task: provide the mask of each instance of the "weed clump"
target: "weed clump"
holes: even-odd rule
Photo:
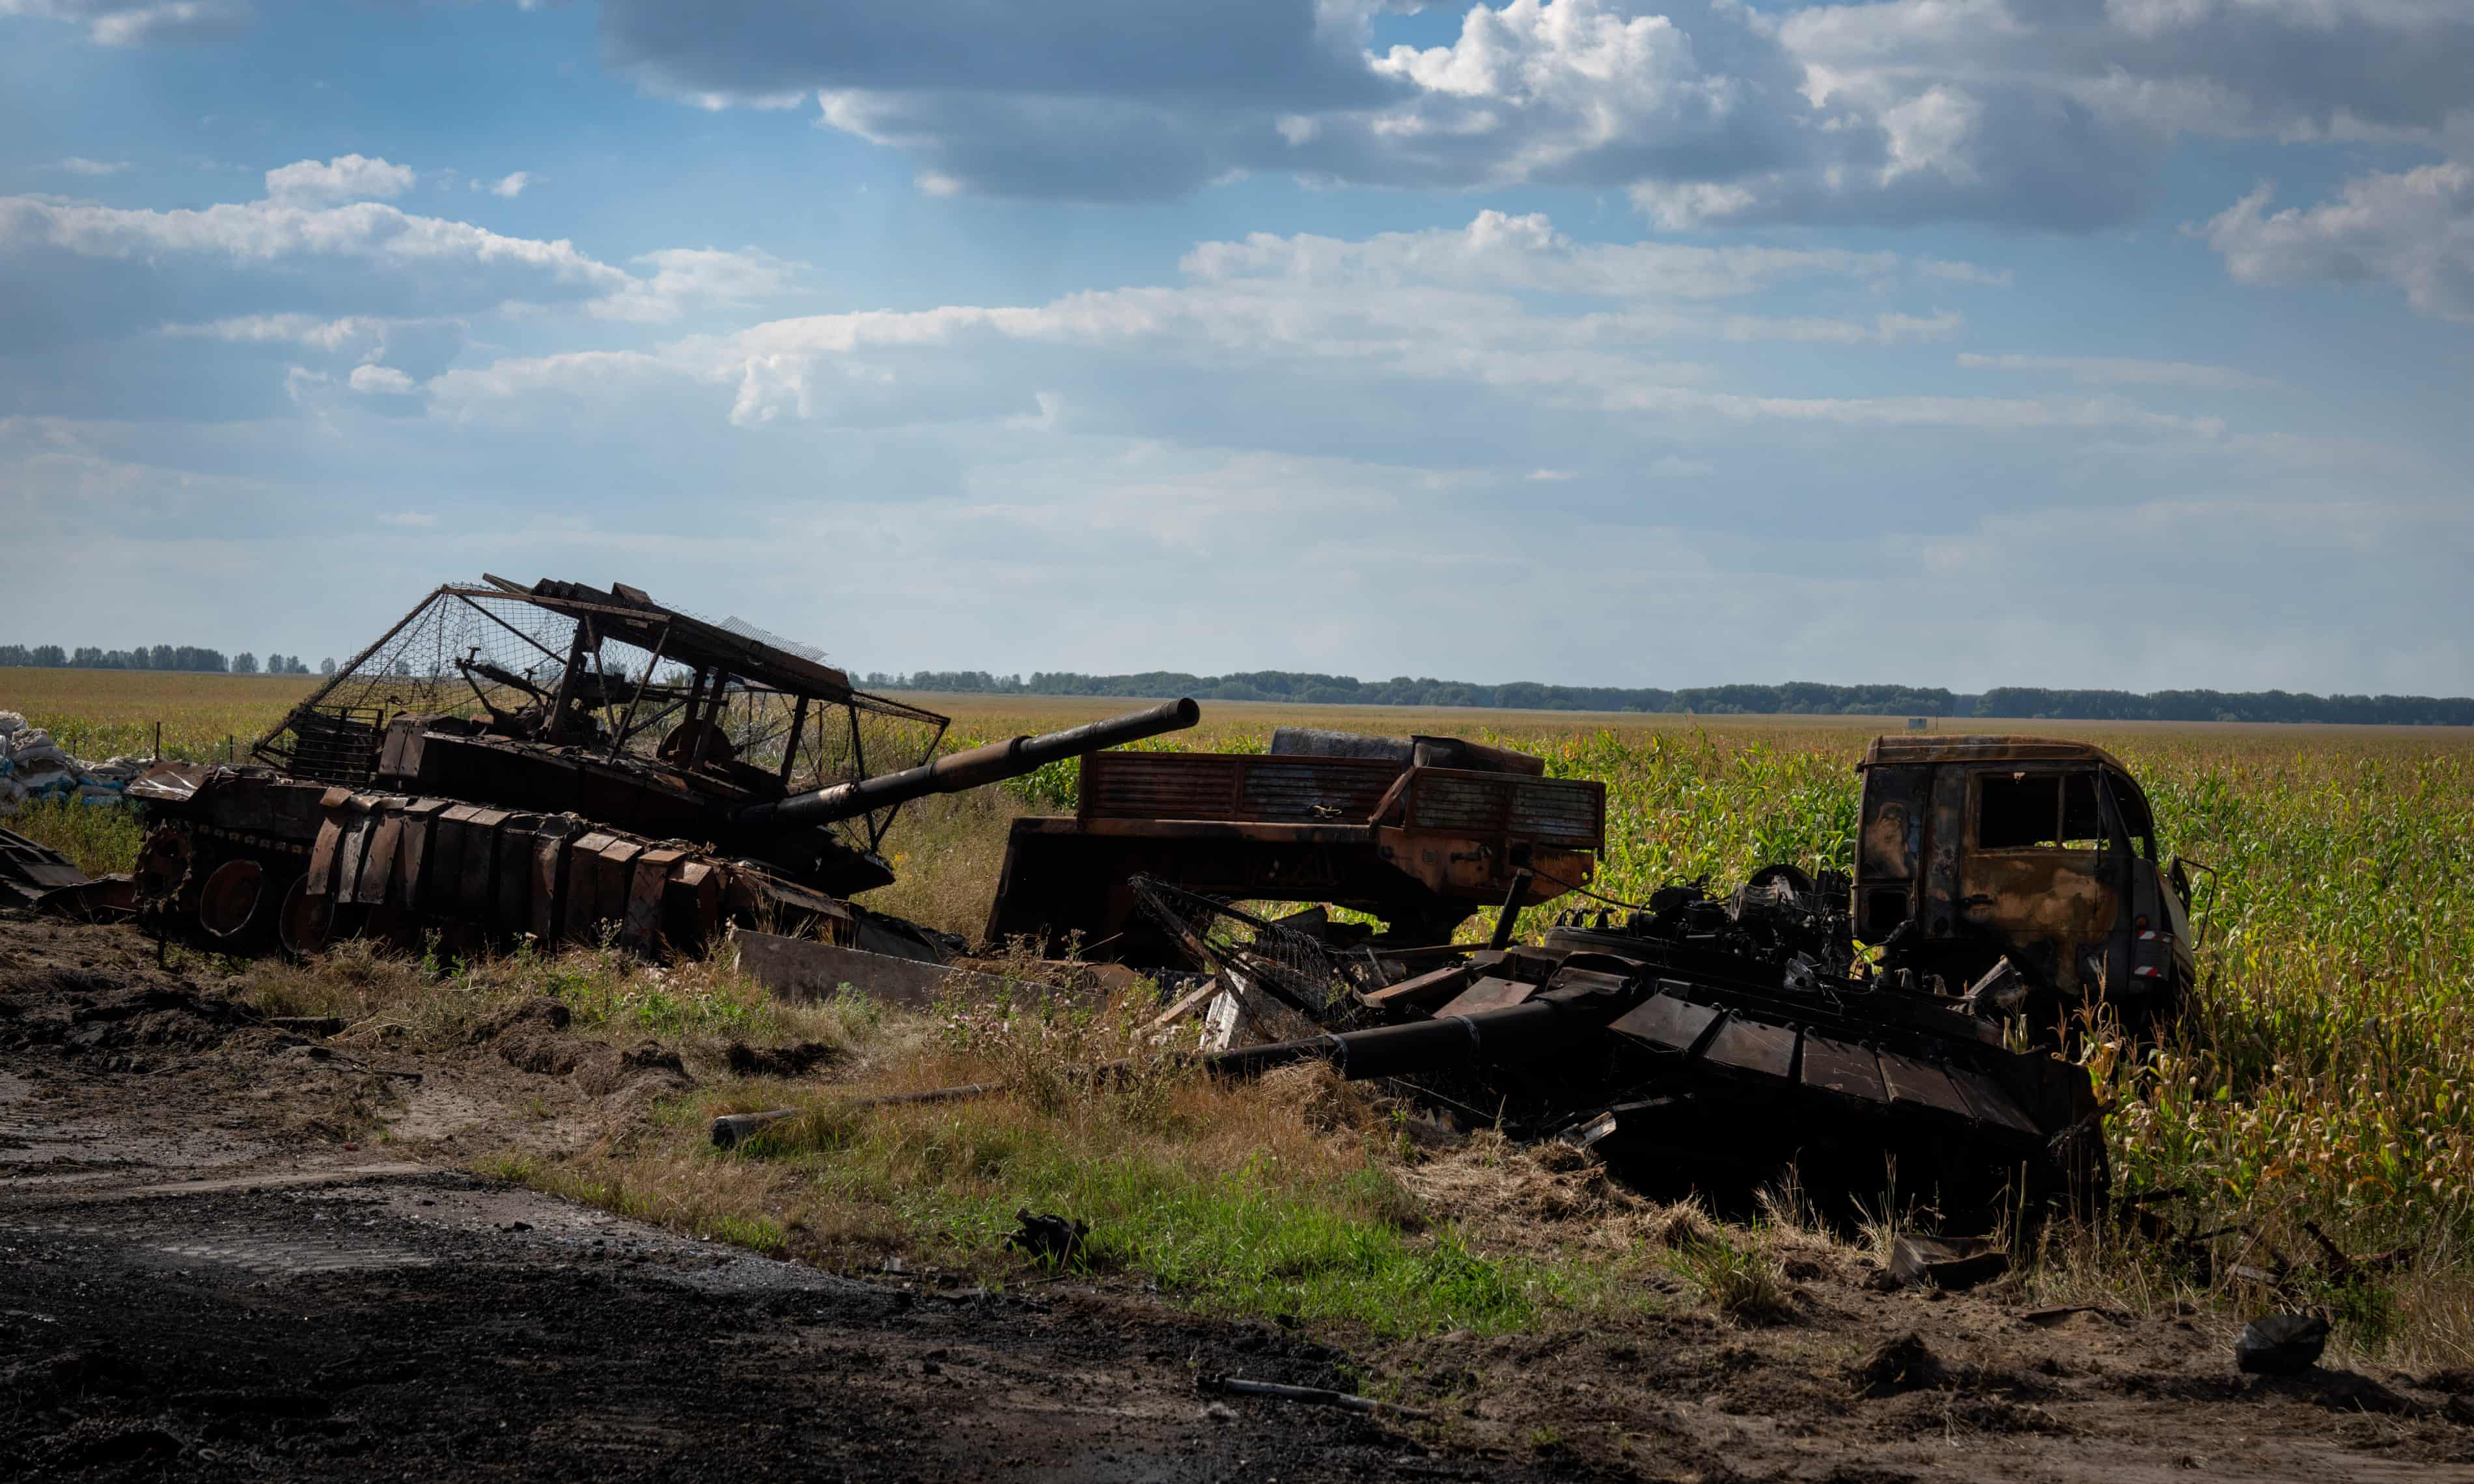
[[[1697,1290],[1709,1304],[1733,1319],[1749,1324],[1776,1324],[1793,1316],[1792,1290],[1778,1260],[1756,1243],[1736,1243],[1720,1233],[1672,1248],[1664,1259],[1671,1270]]]

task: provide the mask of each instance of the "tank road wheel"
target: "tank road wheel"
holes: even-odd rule
[[[230,942],[240,937],[258,915],[267,883],[267,873],[259,861],[244,857],[226,860],[207,874],[200,892],[196,914],[199,923],[212,937]]]
[[[150,833],[139,850],[133,874],[135,893],[142,903],[160,904],[174,900],[185,890],[197,853],[194,841],[186,829],[166,824]]]
[[[331,898],[310,896],[306,889],[306,875],[294,877],[281,898],[277,922],[279,941],[283,949],[294,958],[304,958],[324,947],[330,937],[332,924]]]

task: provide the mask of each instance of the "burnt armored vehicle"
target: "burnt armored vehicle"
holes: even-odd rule
[[[1967,991],[2050,1033],[2061,1019],[2100,1003],[2130,1031],[2152,1031],[2177,1017],[2195,976],[2190,862],[2159,862],[2153,813],[2143,790],[2120,761],[2092,744],[2032,736],[1880,736],[1866,750],[1854,884],[1855,936],[1880,948],[1884,968],[1949,993]]]
[[[1469,950],[1455,961],[1391,983],[1384,963],[1316,950],[1286,925],[1149,882],[1142,891],[1235,994],[1276,997],[1283,1009],[1257,1021],[1299,1027],[1290,1035],[1210,1054],[1204,1062],[1222,1074],[1247,1075],[1293,1061],[1323,1059],[1349,1079],[1372,1079],[1461,1124],[1589,1146],[1633,1179],[1658,1185],[1747,1190],[1790,1169],[1808,1195],[1845,1213],[1844,1200],[1878,1201],[1885,1191],[1981,1216],[2005,1199],[2101,1199],[2105,1179],[2098,1110],[2085,1070],[2045,1051],[2022,1048],[1984,1006],[1917,987],[1912,976],[1870,970],[1856,960],[1845,908],[1848,880],[1773,865],[1723,898],[1690,885],[1661,888],[1642,909],[1567,912],[1535,943]]]
[[[1084,759],[1076,815],[1015,820],[986,936],[994,943],[1028,938],[1055,950],[1076,934],[1089,950],[1142,967],[1181,961],[1178,949],[1139,908],[1131,880],[1141,874],[1221,898],[1326,903],[1373,915],[1387,924],[1377,945],[1440,945],[1483,906],[1534,907],[1590,881],[1604,839],[1605,788],[1594,780],[1548,778],[1537,756],[1456,738],[1369,736],[1287,727],[1275,730],[1267,754],[1111,753]]]
[[[131,787],[157,825],[142,848],[133,888],[142,915],[244,950],[275,944],[304,953],[343,931],[418,942],[435,931],[451,951],[530,936],[544,944],[614,940],[634,951],[696,950],[728,921],[813,933],[829,941],[910,957],[939,957],[937,935],[850,903],[848,897],[894,880],[879,848],[903,802],[1027,772],[1048,761],[1194,725],[1199,711],[1189,700],[1042,737],[1020,737],[935,759],[946,717],[857,689],[819,655],[734,619],[716,624],[657,603],[639,588],[487,578],[482,586],[443,586],[252,746],[250,762],[187,777],[156,773]]]

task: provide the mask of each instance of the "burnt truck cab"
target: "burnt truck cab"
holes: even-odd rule
[[[1881,949],[1884,969],[1953,994],[1981,986],[2044,1033],[2100,1002],[2133,1032],[2153,1031],[2176,1016],[2195,973],[2180,874],[2159,860],[2152,811],[2143,791],[2121,762],[2097,746],[2075,741],[1999,735],[1883,735],[1865,752],[1854,892],[1856,937]],[[1994,972],[2007,959],[2018,979]]]

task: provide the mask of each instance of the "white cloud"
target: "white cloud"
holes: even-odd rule
[[[364,364],[353,369],[347,383],[353,392],[362,394],[407,395],[416,390],[416,383],[400,370],[375,364]]]
[[[14,15],[83,23],[92,43],[108,46],[135,46],[158,40],[211,34],[247,24],[255,12],[245,0],[0,0],[0,16]]]
[[[671,321],[691,310],[744,307],[788,292],[806,266],[750,248],[733,251],[710,249],[669,249],[641,255],[631,261],[651,270],[650,277],[633,279],[624,289],[594,303],[591,311],[601,318],[655,323]]]
[[[1855,347],[1947,337],[1964,323],[1955,312],[1880,310],[1859,320],[1709,314],[1700,302],[1783,276],[1851,279],[1867,297],[1900,282],[1906,266],[1895,255],[1798,251],[1575,246],[1541,217],[1507,218],[1488,211],[1462,231],[1389,234],[1362,240],[1258,235],[1240,243],[1203,244],[1186,255],[1187,284],[1078,293],[1036,306],[949,306],[773,319],[730,335],[694,335],[649,353],[594,352],[516,359],[447,372],[428,383],[438,417],[521,420],[536,399],[626,399],[664,380],[703,385],[728,399],[703,404],[744,429],[808,422],[894,427],[978,417],[1021,419],[1027,402],[1050,419],[1062,397],[1141,401],[1152,383],[1177,376],[1293,388],[1329,379],[1354,387],[1441,387],[1509,415],[1630,419],[1683,428],[1761,423],[1859,427],[1941,427],[1996,432],[2100,428],[2212,443],[2227,431],[2221,419],[2149,407],[2116,396],[2009,397],[1782,395],[1705,385],[1707,370],[1671,358],[1674,344],[1786,340]],[[1106,415],[1078,412],[1078,425],[1105,426]]]
[[[366,317],[326,318],[308,314],[279,313],[234,317],[195,323],[166,323],[160,333],[172,338],[205,338],[238,344],[292,344],[334,352],[360,342],[381,338],[388,321]]]
[[[475,191],[485,191],[503,199],[515,199],[533,183],[533,178],[529,172],[516,171],[493,182],[476,178],[469,181],[469,187]]]
[[[85,177],[107,177],[127,172],[134,167],[129,161],[107,161],[76,156],[69,156],[54,162],[50,168]]]
[[[197,255],[239,263],[266,264],[291,258],[346,257],[400,267],[459,263],[533,270],[558,282],[622,294],[636,281],[621,270],[583,255],[569,242],[506,237],[468,224],[411,215],[384,203],[362,202],[326,209],[272,201],[171,210],[118,208],[20,196],[0,198],[0,253],[45,247],[86,257],[129,259],[172,254]]]
[[[2412,307],[2425,315],[2474,324],[2474,168],[2452,160],[2398,173],[2378,173],[2347,180],[2335,199],[2311,207],[2268,212],[2273,188],[2263,185],[2207,223],[2203,232],[2236,279],[2248,283],[2380,282],[2402,290]]]
[[[268,200],[289,205],[315,206],[395,197],[412,189],[416,177],[413,169],[352,153],[325,162],[305,159],[265,172],[265,187]]]
[[[1911,262],[1895,253],[1746,246],[1718,248],[1653,241],[1626,244],[1577,244],[1556,229],[1543,213],[1514,216],[1487,208],[1463,228],[1384,233],[1357,242],[1314,235],[1253,234],[1240,242],[1205,242],[1185,254],[1179,266],[1193,277],[1217,281],[1270,276],[1326,284],[1386,288],[1411,283],[1667,299],[1705,299],[1748,295],[1791,279],[1840,277],[1888,284],[1907,273],[1960,282],[2007,283],[2007,278],[1960,262]]]
[[[2206,390],[2252,390],[2275,387],[2276,381],[2233,369],[2211,365],[2129,358],[1960,353],[1955,363],[1967,369],[2056,374],[2092,384],[2169,386]]]

